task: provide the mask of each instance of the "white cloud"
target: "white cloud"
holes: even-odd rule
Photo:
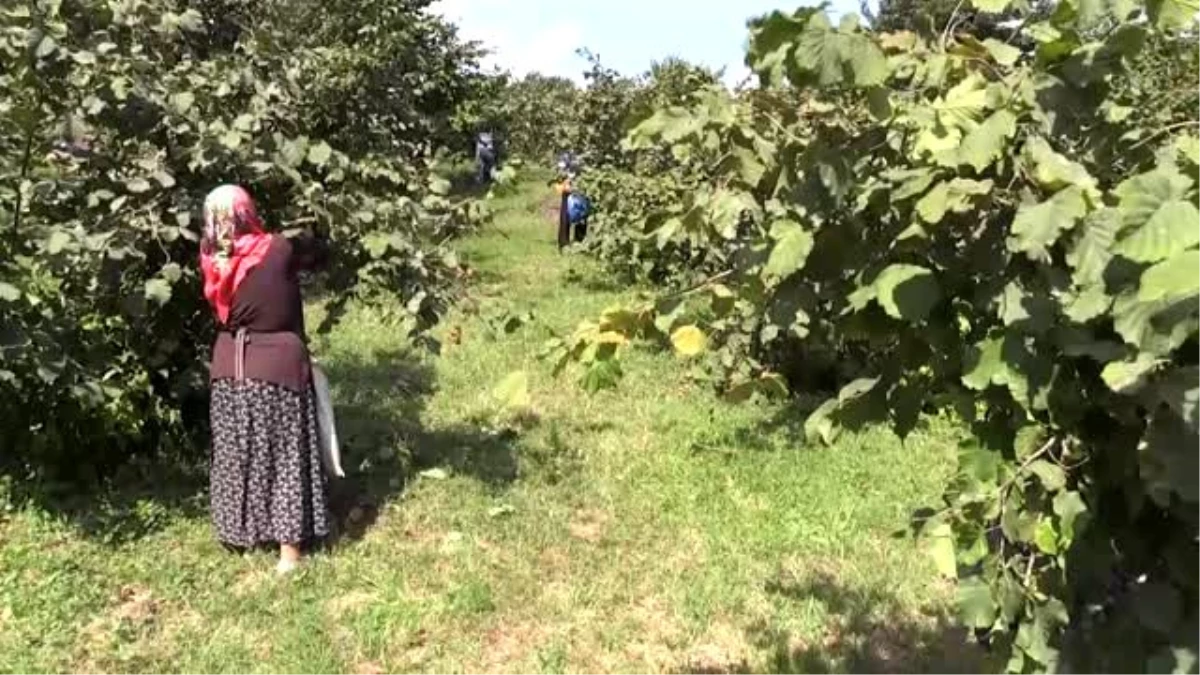
[[[436,0],[429,9],[456,24],[463,38],[481,42],[491,52],[484,60],[484,67],[498,67],[519,76],[534,72],[565,77],[581,83],[586,64],[575,52],[583,43],[583,25],[577,21],[560,20],[530,30],[515,26],[499,18],[506,15],[513,16],[513,12],[504,12],[505,0]]]

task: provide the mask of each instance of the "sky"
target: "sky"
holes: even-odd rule
[[[599,56],[603,64],[629,76],[647,71],[651,62],[673,55],[716,69],[726,68],[726,83],[735,84],[748,73],[743,64],[747,19],[778,9],[790,10],[802,5],[816,4],[816,0],[594,0],[567,2],[549,0],[437,0],[430,9],[457,24],[464,39],[478,40],[494,51],[484,65],[508,70],[519,76],[533,72],[566,77],[581,83],[586,61],[574,52],[583,46]],[[858,0],[831,0],[830,13],[835,20],[842,12],[859,12]]]

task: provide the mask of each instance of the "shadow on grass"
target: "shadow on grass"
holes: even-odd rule
[[[414,475],[427,467],[441,467],[460,475],[466,475],[498,489],[508,486],[518,475],[517,433],[511,429],[496,429],[482,420],[433,429],[423,425],[422,416],[427,400],[435,391],[434,369],[401,350],[377,352],[369,357],[343,356],[323,364],[332,385],[345,479],[335,479],[331,487],[331,507],[339,527],[339,540],[359,540],[374,523],[382,506],[402,493]]]
[[[830,573],[817,573],[802,579],[783,577],[770,580],[765,589],[771,594],[794,602],[814,602],[823,605],[829,617],[823,636],[810,643],[773,626],[754,626],[748,632],[749,638],[760,648],[770,652],[767,668],[773,673],[821,673],[844,672],[869,673],[914,672],[982,672],[990,667],[983,649],[968,642],[967,631],[940,613],[917,613],[905,608],[898,598],[881,590],[846,588]]]
[[[28,506],[64,519],[87,539],[109,546],[120,546],[160,531],[176,519],[200,517],[208,512],[207,485],[208,478],[205,464],[192,459],[167,455],[160,457],[141,457],[123,466],[111,477],[87,483],[73,482],[60,484],[14,480],[6,486],[0,484],[0,507],[6,501],[15,506]]]
[[[591,268],[581,270],[577,268],[570,268],[564,278],[566,284],[591,292],[602,293],[619,293],[629,289],[635,285],[633,281],[621,278],[619,274],[607,274]]]
[[[374,522],[381,506],[401,493],[418,470],[436,465],[501,489],[517,477],[516,431],[506,428],[494,429],[484,419],[430,430],[420,420],[428,397],[435,391],[433,369],[401,351],[376,353],[369,358],[343,357],[322,364],[332,384],[345,479],[330,480],[330,503],[338,528],[331,544],[361,538]],[[68,520],[86,538],[115,547],[158,532],[180,518],[205,518],[209,517],[207,450],[185,457],[174,452],[127,460],[112,476],[83,488],[78,481],[60,486],[18,479],[12,471],[0,471],[0,521],[6,505],[27,505]],[[197,438],[190,446],[207,449],[207,440]]]

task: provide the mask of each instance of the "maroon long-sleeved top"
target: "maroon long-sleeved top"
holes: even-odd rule
[[[244,328],[246,332],[242,374],[246,378],[277,384],[298,391],[306,391],[311,385],[311,366],[304,323],[303,306],[298,276],[298,271],[315,268],[324,258],[324,248],[310,238],[293,242],[280,235],[273,235],[273,240],[264,259],[248,273],[236,290],[226,324],[219,326],[210,367],[210,379],[236,378],[237,372],[237,331]]]

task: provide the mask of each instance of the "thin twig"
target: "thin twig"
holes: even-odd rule
[[[1160,128],[1149,136],[1135,144],[1125,151],[1130,152],[1137,149],[1161,136],[1170,132],[1176,129],[1192,125],[1200,126],[1200,121],[1188,120],[1171,124]]]
[[[685,296],[703,289],[719,281],[732,275],[735,271],[731,269],[716,274],[683,290],[660,296],[660,300]]]
[[[946,46],[949,34],[954,26],[958,13],[962,7],[964,0],[959,0],[951,14],[944,29],[940,41],[941,49],[944,53]]]

